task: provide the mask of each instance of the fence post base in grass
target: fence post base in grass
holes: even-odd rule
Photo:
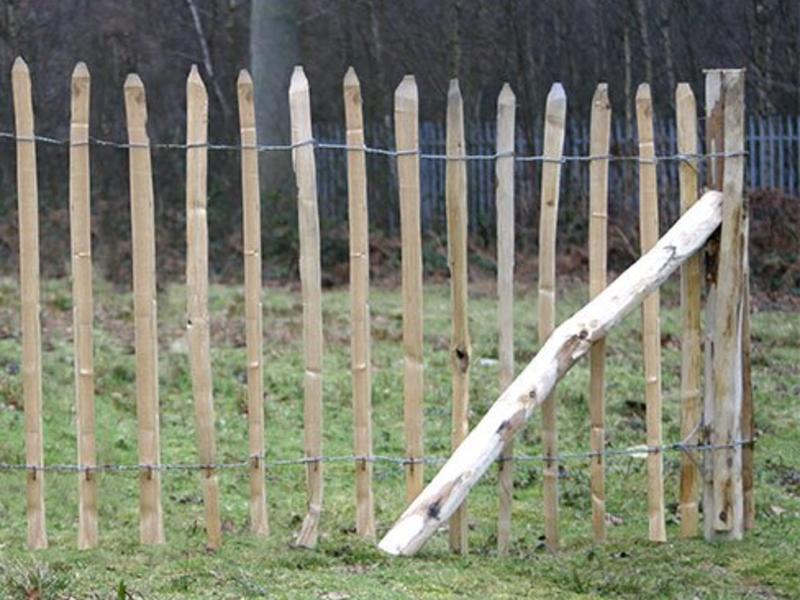
[[[468,493],[499,455],[502,449],[531,416],[534,410],[553,390],[558,381],[589,349],[592,343],[602,338],[647,296],[660,286],[676,269],[699,250],[721,222],[723,196],[718,192],[708,192],[660,239],[656,245],[595,298],[554,331],[531,362],[503,393],[420,495],[415,499],[381,541],[378,548],[392,555],[413,555],[458,508]]]

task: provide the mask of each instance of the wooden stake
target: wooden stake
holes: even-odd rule
[[[350,66],[344,78],[343,86],[348,152],[348,201],[350,256],[351,320],[351,359],[353,394],[354,430],[354,452],[356,456],[372,456],[371,407],[371,368],[369,290],[369,243],[367,189],[364,130],[360,84],[354,69]],[[355,465],[356,475],[356,534],[369,540],[375,538],[374,506],[372,485],[373,463],[368,460],[358,460]]]
[[[420,217],[420,181],[417,86],[413,76],[406,75],[395,91],[395,134],[397,151],[401,153],[397,158],[401,229],[402,258],[403,330],[404,365],[404,415],[406,455],[409,462],[406,466],[406,500],[410,503],[422,491],[424,466],[421,461],[423,456],[423,334],[422,253]]]
[[[72,269],[74,360],[77,444],[78,464],[88,467],[96,467],[93,347],[92,339],[93,321],[92,272],[90,209],[89,126],[90,92],[90,75],[85,63],[79,61],[72,74],[71,101],[70,156],[70,186],[69,190]],[[87,470],[78,474],[79,508],[78,547],[84,549],[96,546],[98,542],[97,499],[97,482],[95,473]]]
[[[698,443],[700,422],[700,395],[702,358],[701,345],[701,291],[702,287],[701,254],[689,258],[681,268],[681,311],[682,325],[681,348],[681,440],[687,444],[694,445]],[[694,157],[698,152],[697,111],[695,97],[688,82],[677,85],[675,101],[678,138],[677,142],[678,152],[687,156],[679,165],[681,215],[685,213],[698,199],[698,161]],[[679,504],[681,537],[687,538],[696,535],[699,520],[698,497],[699,470],[697,465],[698,455],[683,453],[681,457]]]
[[[496,459],[505,445],[523,426],[536,408],[550,395],[556,384],[582,355],[587,353],[592,344],[603,337],[662,283],[689,257],[699,250],[721,222],[723,196],[718,192],[708,192],[658,241],[653,248],[622,274],[594,299],[556,329],[525,369],[502,394],[426,488],[406,510],[381,541],[378,547],[390,554],[412,555],[454,513],[468,493]]]
[[[640,223],[641,248],[643,254],[650,250],[658,240],[659,234],[657,185],[653,129],[652,101],[649,84],[640,84],[636,96],[636,106],[640,161],[639,166]],[[652,448],[660,448],[662,444],[661,354],[660,323],[660,296],[657,290],[643,301],[642,308],[643,349],[644,357],[647,445]],[[665,517],[663,491],[663,454],[658,451],[649,453],[647,458],[648,490],[649,540],[659,542],[666,541]]]
[[[704,352],[704,393],[702,443],[711,444],[711,425],[714,419],[714,404],[713,365],[716,319],[715,315],[717,292],[717,281],[719,250],[719,232],[710,239],[706,249],[706,296]],[[724,152],[724,99],[722,93],[722,76],[720,70],[706,71],[705,88],[706,114],[706,152],[713,155]],[[704,537],[711,540],[714,536],[713,521],[713,454],[706,451],[703,455],[703,518]],[[724,169],[724,158],[713,156],[707,162],[707,180],[706,185],[709,189],[722,190],[722,176]]]
[[[129,148],[129,171],[132,235],[133,287],[134,304],[137,412],[138,428],[138,461],[144,465],[160,465],[160,451],[158,377],[158,358],[155,262],[154,199],[149,138],[147,132],[147,114],[145,89],[138,75],[130,74],[125,81],[124,90]],[[162,544],[164,537],[160,469],[141,470],[139,477],[140,539],[142,544]]]
[[[210,353],[210,333],[208,307],[208,241],[207,218],[207,147],[208,102],[206,89],[197,69],[193,64],[187,80],[187,150],[186,158],[187,172],[186,186],[187,282],[187,336],[200,461],[208,465],[215,463],[216,453],[212,377]],[[215,469],[209,467],[202,472],[201,477],[203,491],[208,549],[218,549],[221,543],[221,525],[219,499],[219,485]]]
[[[500,388],[505,390],[514,379],[514,326],[513,313],[514,293],[515,223],[514,198],[514,155],[516,99],[510,85],[505,83],[498,97],[497,110],[497,159],[495,164],[496,180],[497,229],[497,279],[498,305]],[[498,476],[499,507],[497,537],[498,555],[503,556],[507,555],[510,543],[513,494],[513,440],[510,440],[501,453]]]
[[[451,282],[451,298],[452,328],[450,354],[452,378],[452,448],[456,449],[466,436],[469,429],[469,376],[471,357],[471,345],[469,333],[468,296],[468,267],[467,244],[468,220],[466,160],[462,158],[466,153],[463,114],[463,101],[457,79],[451,79],[448,92],[447,111],[446,150],[448,158],[446,166],[446,198],[448,245],[448,260]],[[468,548],[467,540],[468,520],[466,503],[462,504],[450,521],[450,548],[454,552],[466,555]]]
[[[251,458],[250,475],[250,529],[257,536],[269,535],[265,485],[264,460],[264,416],[263,355],[262,340],[263,336],[261,222],[257,140],[253,84],[251,76],[246,70],[241,70],[237,83],[241,144],[242,210],[243,224],[246,338],[247,359],[248,433],[249,450]]]
[[[292,76],[289,91],[291,126],[292,154],[297,187],[300,246],[300,271],[303,302],[303,338],[305,367],[304,436],[306,458],[310,460],[307,465],[308,502],[307,513],[295,542],[298,546],[312,548],[316,545],[323,498],[323,464],[317,458],[322,455],[322,348],[323,342],[321,297],[320,238],[316,183],[316,174],[311,117],[309,86],[302,67],[296,66]]]
[[[561,163],[565,131],[566,101],[564,90],[560,83],[554,83],[548,95],[546,106],[544,138],[544,162],[542,167],[541,200],[539,238],[538,331],[540,345],[544,343],[556,327],[556,306],[555,302],[556,284],[555,262],[558,207],[560,187]],[[557,454],[557,427],[556,400],[554,395],[545,399],[542,405],[542,435],[545,460],[544,467],[544,515],[546,544],[550,550],[557,550],[559,545],[558,520],[558,462],[554,458]]]
[[[742,317],[742,381],[743,389],[741,423],[741,440],[755,440],[755,428],[751,366],[750,312],[751,308],[749,274],[749,230],[748,197],[744,198],[745,221],[743,228],[744,232],[743,241],[744,250],[743,271],[743,283],[744,287]],[[755,513],[754,448],[754,441],[742,446],[743,519],[745,532],[755,527]]]
[[[590,350],[590,448],[595,454],[591,460],[590,474],[591,478],[592,520],[595,543],[603,543],[606,539],[605,514],[605,483],[604,464],[605,436],[605,387],[604,376],[606,351],[604,338],[595,343]],[[590,297],[595,298],[607,286],[608,170],[610,161],[606,158],[595,158],[590,163],[590,217],[589,240],[589,277]],[[605,157],[609,155],[611,112],[607,84],[602,83],[597,86],[592,102],[590,133],[590,154],[594,157]]]
[[[20,253],[21,328],[22,340],[22,382],[24,403],[26,463],[37,467],[28,471],[26,482],[27,512],[27,541],[30,549],[42,549],[48,546],[45,520],[43,454],[41,341],[38,212],[38,193],[31,84],[28,66],[19,56],[15,61],[12,70],[12,81],[17,153],[17,183]]]
[[[743,199],[744,159],[744,70],[723,70],[722,75],[722,87],[724,99],[724,146],[726,157],[723,178],[723,191],[725,199],[721,232],[715,322],[713,367],[714,419],[712,423],[712,443],[716,446],[734,445],[733,447],[717,449],[713,452],[713,501],[714,511],[710,516],[713,520],[714,537],[741,539],[744,530],[743,518],[742,452],[738,443],[741,438],[741,419],[743,388],[742,371],[742,332],[744,280],[744,244],[746,212]]]

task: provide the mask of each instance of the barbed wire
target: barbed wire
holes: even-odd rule
[[[437,465],[447,461],[448,457],[435,456],[414,458],[383,455],[348,455],[318,456],[266,461],[266,453],[250,455],[246,460],[230,462],[208,463],[112,464],[87,465],[73,464],[47,464],[39,465],[24,463],[14,463],[0,462],[0,472],[26,471],[35,474],[39,472],[66,473],[112,473],[136,471],[208,471],[257,468],[263,459],[266,470],[287,466],[296,466],[320,463],[385,463],[403,466],[414,464]],[[635,446],[618,449],[609,448],[602,451],[590,451],[568,452],[553,456],[520,454],[509,457],[499,457],[496,462],[563,462],[573,460],[585,460],[599,457],[619,457],[624,456],[641,457],[653,454],[672,452],[685,453],[710,452],[718,450],[728,450],[755,444],[755,439],[733,441],[728,444],[691,444],[679,442],[658,446]]]
[[[299,147],[312,146],[317,149],[355,151],[390,157],[411,156],[415,155],[424,160],[459,161],[492,161],[502,158],[511,157],[516,162],[546,162],[562,164],[570,162],[589,162],[599,160],[607,160],[611,162],[635,162],[645,164],[654,164],[667,161],[693,162],[701,159],[742,157],[747,155],[747,151],[698,153],[677,153],[645,158],[638,155],[566,155],[559,158],[542,155],[518,155],[514,152],[496,152],[491,154],[453,155],[422,152],[420,149],[396,150],[362,145],[355,146],[336,142],[326,142],[310,139],[290,144],[233,144],[208,142],[204,143],[187,143],[171,142],[141,143],[121,142],[91,137],[87,141],[79,142],[40,135],[28,136],[19,136],[10,132],[0,132],[0,139],[15,141],[40,142],[45,144],[73,147],[91,145],[121,149],[143,148],[173,150],[186,150],[196,148],[204,148],[214,151],[240,151],[250,149],[259,152],[282,152],[291,151]]]

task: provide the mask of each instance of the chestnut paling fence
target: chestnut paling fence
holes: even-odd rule
[[[466,154],[463,103],[456,79],[448,91],[445,154],[420,153],[417,87],[413,76],[406,76],[395,91],[395,148],[366,147],[359,82],[352,68],[343,79],[346,143],[321,143],[313,139],[308,80],[298,66],[290,82],[291,142],[286,144],[261,144],[257,141],[252,80],[243,70],[237,83],[242,141],[237,145],[208,143],[208,96],[196,67],[188,75],[186,144],[150,144],[144,84],[136,75],[129,75],[124,86],[128,141],[94,139],[88,130],[90,77],[87,66],[79,62],[72,75],[70,139],[62,140],[35,135],[29,68],[21,58],[12,67],[15,132],[0,135],[16,140],[19,206],[22,375],[25,418],[25,463],[0,463],[0,471],[25,473],[29,547],[46,548],[44,479],[49,472],[76,473],[79,493],[78,547],[98,545],[97,472],[139,472],[140,540],[147,544],[165,542],[160,476],[171,469],[200,472],[208,547],[217,548],[222,540],[218,471],[231,468],[249,471],[250,526],[255,535],[268,535],[265,469],[277,465],[304,465],[307,472],[308,509],[295,543],[310,548],[317,542],[323,508],[323,463],[343,460],[354,464],[356,533],[374,539],[373,463],[385,461],[403,466],[410,508],[431,495],[423,492],[425,466],[446,461],[425,454],[423,431],[423,346],[420,162],[441,160],[445,166],[446,220],[451,286],[452,447],[456,448],[468,437],[471,357],[467,268],[467,162],[493,163],[496,178],[497,274],[500,384],[505,389],[514,383],[513,308],[515,165],[541,162],[541,203],[539,237],[538,328],[543,347],[556,329],[555,249],[562,164],[571,160],[588,164],[590,208],[590,294],[596,298],[606,287],[606,241],[609,162],[632,161],[638,168],[642,255],[658,243],[657,162],[678,162],[681,211],[689,216],[705,172],[705,187],[723,191],[721,233],[706,244],[705,278],[699,253],[681,262],[681,441],[665,443],[662,437],[658,285],[644,300],[642,337],[646,396],[646,446],[628,449],[606,448],[604,378],[605,342],[601,334],[590,347],[590,449],[580,453],[558,453],[555,394],[542,400],[543,456],[515,455],[512,436],[498,454],[498,552],[509,551],[514,462],[541,460],[544,466],[544,514],[548,547],[558,548],[558,462],[574,456],[589,458],[594,539],[605,540],[605,457],[646,452],[649,539],[666,541],[662,464],[665,451],[681,452],[680,497],[681,536],[697,534],[702,499],[706,538],[740,538],[753,524],[753,417],[749,359],[749,296],[747,258],[747,208],[744,199],[744,129],[743,70],[712,70],[706,75],[705,153],[698,148],[698,110],[688,83],[676,87],[677,154],[655,155],[651,91],[642,83],[636,97],[639,154],[631,156],[610,155],[611,107],[605,83],[598,86],[592,102],[589,155],[564,156],[567,97],[560,84],[554,84],[547,99],[541,155],[515,155],[515,96],[507,83],[498,96],[496,151],[483,155]],[[129,153],[138,442],[137,464],[98,463],[95,447],[92,270],[90,222],[89,149],[92,144],[117,146]],[[291,152],[296,176],[303,317],[305,456],[268,461],[264,435],[260,202],[258,152]],[[238,462],[221,463],[216,456],[208,304],[207,156],[210,149],[241,153],[249,450]],[[39,259],[36,144],[68,145],[73,299],[77,464],[45,464],[43,454]],[[198,463],[162,464],[160,447],[153,183],[150,152],[155,145],[186,152],[187,336],[197,432]],[[367,153],[383,155],[396,164],[402,250],[403,358],[404,456],[377,456],[372,451]],[[350,255],[353,455],[327,457],[322,446],[322,323],[316,155],[321,150],[346,153]],[[471,483],[449,505],[451,549],[464,553],[468,549],[466,495]],[[701,330],[702,288],[706,288],[706,331]],[[440,520],[441,496],[425,518]],[[414,544],[389,551],[413,552]]]

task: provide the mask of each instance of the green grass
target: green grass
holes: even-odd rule
[[[271,537],[257,540],[248,533],[246,471],[225,471],[220,474],[225,538],[218,553],[206,553],[199,474],[168,471],[162,479],[167,543],[160,547],[139,546],[136,473],[105,474],[99,477],[101,547],[87,551],[76,550],[77,483],[75,474],[47,474],[47,514],[50,549],[33,553],[26,549],[24,476],[18,472],[0,472],[0,596],[14,598],[441,598],[800,598],[800,347],[800,316],[786,312],[757,312],[753,318],[753,361],[757,423],[762,436],[756,450],[758,527],[741,543],[708,544],[701,539],[678,540],[677,501],[678,455],[665,456],[669,543],[658,545],[647,542],[645,464],[641,458],[609,458],[607,481],[607,510],[619,519],[602,548],[592,544],[586,461],[568,461],[560,483],[563,550],[553,555],[542,548],[541,464],[518,463],[516,473],[512,555],[501,559],[495,554],[496,480],[492,471],[470,495],[470,555],[462,559],[448,554],[446,535],[437,534],[416,558],[390,559],[353,534],[354,510],[352,465],[326,464],[325,506],[319,547],[314,552],[289,548],[305,510],[304,469],[296,466],[275,467],[267,477]],[[97,448],[100,463],[136,462],[136,424],[130,295],[96,282]],[[270,459],[298,458],[302,453],[302,409],[301,306],[297,290],[268,288],[265,295],[266,435]],[[242,288],[213,286],[211,292],[213,362],[219,460],[241,460],[247,453]],[[64,280],[46,282],[43,291],[45,450],[47,463],[75,462],[70,287]],[[162,460],[167,463],[197,461],[188,365],[183,340],[183,287],[170,285],[159,296]],[[372,294],[374,375],[373,408],[375,453],[402,455],[402,368],[400,295],[393,289],[377,289]],[[614,448],[644,443],[643,383],[638,311],[612,333],[609,344],[607,433]],[[325,453],[338,456],[352,452],[347,291],[325,293]],[[448,287],[437,285],[425,288],[426,453],[443,457],[449,453]],[[17,285],[11,279],[0,284],[0,462],[24,462]],[[498,393],[496,366],[480,359],[496,359],[496,317],[492,286],[478,281],[470,305],[474,353],[471,423],[476,423]],[[679,318],[674,286],[664,290],[664,436],[666,442],[679,439]],[[588,450],[587,367],[581,362],[558,387],[560,449]],[[404,479],[397,465],[375,465],[376,510],[380,535],[403,509]],[[517,367],[526,363],[536,350],[534,292],[521,289],[516,306]],[[586,301],[583,285],[561,290],[560,319]],[[538,417],[522,433],[517,452],[540,454]]]

